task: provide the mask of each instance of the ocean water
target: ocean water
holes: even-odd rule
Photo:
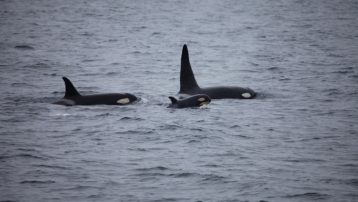
[[[287,0],[217,1],[213,0],[195,1],[118,1],[112,0],[92,1],[0,0],[0,201],[208,201],[269,202],[286,201],[330,201],[339,202],[358,201],[358,1],[352,0]],[[168,109],[169,96],[176,95],[179,89],[180,56],[183,43],[188,45],[192,67],[200,86],[233,85],[253,88],[259,95],[251,100],[214,100],[204,109]],[[60,106],[50,104],[64,96],[63,76],[67,76],[82,94],[129,92],[142,98],[139,102],[126,106]]]

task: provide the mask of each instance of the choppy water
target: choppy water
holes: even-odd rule
[[[358,1],[338,0],[322,1],[258,1],[90,1],[0,0],[0,133],[0,201],[358,201]],[[247,86],[257,91],[259,95],[255,100],[214,100],[206,109],[167,109],[168,96],[178,93],[181,48],[184,43],[188,44],[193,68],[200,86],[227,85]],[[139,103],[125,107],[111,106],[84,106],[66,107],[49,104],[64,95],[62,76],[68,76],[83,94],[114,92],[130,92],[143,98]]]

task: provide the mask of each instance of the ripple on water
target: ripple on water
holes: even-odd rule
[[[49,184],[56,183],[56,181],[52,180],[23,180],[25,181],[21,181],[20,184]]]
[[[306,200],[325,200],[330,198],[330,195],[326,194],[323,194],[315,192],[307,192],[302,194],[297,194],[285,195],[287,196],[283,197],[291,200],[295,199]]]
[[[18,45],[14,47],[14,48],[22,50],[34,50],[34,48],[32,46],[28,45]]]
[[[291,158],[290,159],[286,159],[283,161],[294,163],[315,163],[326,162],[325,160],[314,158],[301,158],[297,159]]]
[[[21,88],[25,87],[29,87],[34,88],[38,86],[27,83],[19,82],[14,82],[16,83],[12,83],[11,86],[14,87],[20,88],[21,86]]]
[[[169,168],[162,166],[154,166],[156,167],[142,168],[138,168],[134,170],[141,172],[146,172],[159,171],[163,171],[170,170]]]
[[[48,157],[41,156],[29,154],[22,153],[24,154],[7,155],[1,156],[0,155],[0,159],[14,159],[18,158],[29,159],[47,160],[50,158]]]
[[[200,176],[202,177],[202,181],[204,182],[211,183],[224,183],[226,181],[227,177],[222,176],[213,174],[208,174]]]
[[[267,70],[272,71],[277,71],[282,69],[280,67],[274,66],[276,67],[271,67],[267,68]]]
[[[48,69],[52,67],[50,65],[45,63],[39,62],[40,63],[30,64],[32,65],[27,65],[23,66],[23,68],[30,69]]]
[[[120,118],[120,120],[125,121],[142,121],[145,120],[139,117],[129,117],[125,116],[125,117]]]
[[[135,135],[135,134],[138,135],[144,135],[153,134],[155,133],[155,129],[150,129],[144,130],[138,129],[140,130],[127,130],[114,132],[117,134],[123,134],[132,135],[130,134]],[[155,137],[153,137],[153,140],[158,139]]]
[[[181,129],[182,127],[182,126],[174,124],[167,124],[159,126],[159,129],[165,131],[170,130],[174,130]]]
[[[61,170],[70,170],[70,168],[68,167],[61,166],[55,165],[39,164],[35,164],[37,165],[32,165],[35,167],[48,169]]]
[[[358,188],[358,178],[354,178],[356,179],[351,179],[347,180],[346,184],[351,185]]]
[[[197,173],[187,172],[182,172],[180,173],[174,173],[167,175],[169,176],[177,178],[187,178],[196,176],[200,176],[201,175]]]

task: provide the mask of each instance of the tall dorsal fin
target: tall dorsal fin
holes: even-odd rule
[[[64,77],[63,78],[63,79],[65,83],[65,87],[66,89],[64,98],[65,96],[65,98],[69,97],[80,96],[80,95],[72,83],[68,78]]]
[[[183,92],[188,91],[192,89],[199,88],[199,87],[194,76],[190,63],[188,49],[186,44],[185,43],[182,50],[181,63],[180,82],[180,92]]]
[[[177,99],[171,96],[167,97],[171,100],[172,104],[173,104],[177,103]]]

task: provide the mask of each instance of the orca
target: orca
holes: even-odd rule
[[[127,93],[112,93],[104,94],[84,95],[82,96],[76,89],[72,83],[68,78],[64,77],[63,78],[65,85],[65,95],[62,99],[58,101],[53,103],[54,104],[64,105],[66,106],[81,105],[126,105],[131,103],[139,99],[135,96],[131,94]]]
[[[196,107],[200,107],[205,106],[211,102],[211,101],[210,97],[204,94],[198,94],[186,98],[177,100],[176,98],[172,97],[173,96],[167,97],[171,100],[171,104],[167,107],[172,108],[179,108]]]
[[[178,93],[180,97],[185,97],[189,95],[200,94],[204,94],[208,95],[212,99],[223,99],[227,98],[234,99],[251,99],[255,97],[256,93],[252,89],[233,86],[223,86],[203,88],[199,87],[197,83],[193,72],[190,63],[188,49],[185,43],[182,50],[181,62],[180,81],[180,89],[179,93]]]

